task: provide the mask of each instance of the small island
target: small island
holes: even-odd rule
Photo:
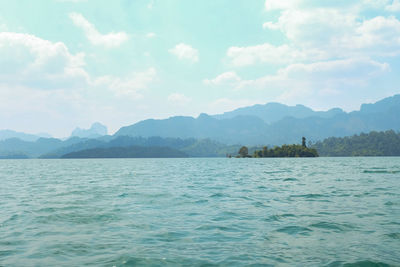
[[[265,158],[282,157],[280,158],[289,157],[319,157],[317,150],[313,148],[308,148],[306,145],[306,138],[302,136],[302,144],[300,145],[296,144],[288,145],[276,146],[270,149],[265,145],[262,150],[258,150],[254,151],[253,155],[248,155],[248,148],[245,146],[241,147],[238,153],[237,158]]]

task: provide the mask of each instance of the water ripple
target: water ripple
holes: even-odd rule
[[[0,160],[0,266],[293,266],[400,266],[400,218],[400,183],[399,174],[400,158],[385,158],[243,159],[113,159],[69,160]]]

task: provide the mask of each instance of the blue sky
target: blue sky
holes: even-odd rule
[[[104,1],[98,0],[0,0],[0,129],[10,129],[32,133],[46,132],[59,137],[68,136],[75,127],[88,128],[92,122],[98,121],[108,126],[111,133],[121,127],[148,118],[165,118],[175,115],[197,116],[202,112],[214,114],[257,103],[279,102],[291,105],[303,104],[318,110],[340,107],[348,111],[358,109],[361,103],[372,102],[400,92],[400,0],[323,1],[307,0],[236,0],[195,1],[181,0]]]

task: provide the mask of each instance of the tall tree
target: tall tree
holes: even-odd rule
[[[242,157],[248,157],[248,148],[246,146],[242,146],[239,151],[239,155]]]

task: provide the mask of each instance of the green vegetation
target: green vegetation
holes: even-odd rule
[[[238,151],[239,156],[244,158],[245,157],[250,157],[248,154],[248,148],[246,146],[242,146],[239,151],[239,153]]]
[[[294,145],[282,145],[281,147],[277,146],[273,148],[269,149],[266,147],[263,148],[263,150],[259,150],[254,152],[253,157],[259,158],[264,157],[318,157],[319,155],[316,149],[312,148],[307,148],[306,146],[293,144]]]
[[[318,142],[311,147],[317,149],[321,156],[400,156],[400,134],[392,130],[380,132],[373,131],[367,134],[363,133],[356,135],[341,138],[333,137],[328,138],[321,142]]]
[[[306,145],[306,138],[302,136],[302,145],[298,145],[294,144],[292,145],[288,145],[276,146],[270,149],[266,146],[261,150],[255,150],[252,157],[257,158],[270,157],[319,157],[317,150],[313,148],[308,148]],[[248,154],[248,148],[244,146],[240,149],[237,157],[251,157]]]
[[[102,148],[98,148],[90,149],[74,152],[69,153],[62,156],[61,158],[183,158],[188,157],[188,155],[178,150],[167,147],[148,147],[132,146],[130,147],[120,147]]]

